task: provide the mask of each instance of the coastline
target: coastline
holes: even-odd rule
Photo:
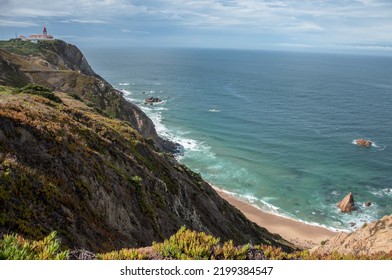
[[[280,216],[265,212],[249,203],[238,198],[211,184],[209,185],[224,199],[239,210],[250,220],[260,226],[265,228],[272,233],[276,233],[280,235],[285,239],[302,249],[308,249],[318,245],[323,241],[330,239],[340,233],[318,226],[310,225],[302,222]]]

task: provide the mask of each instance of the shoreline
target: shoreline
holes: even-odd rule
[[[341,232],[337,231],[336,232],[320,226],[311,225],[288,218],[266,212],[254,206],[253,205],[238,198],[211,184],[209,185],[217,192],[220,197],[224,199],[243,213],[250,221],[254,222],[261,227],[265,228],[272,233],[278,234],[288,241],[292,243],[300,249],[308,249],[317,246],[323,241],[330,239]]]

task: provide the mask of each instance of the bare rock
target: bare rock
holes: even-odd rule
[[[93,253],[84,249],[74,249],[76,250],[72,250],[69,254],[69,259],[72,260],[94,260],[96,259],[96,255]]]
[[[334,252],[337,252],[341,254],[350,254],[356,256],[378,254],[376,253],[387,254],[392,251],[392,215],[388,215],[377,221],[364,225],[351,233],[346,233],[342,232],[333,238],[326,244],[314,248],[310,250],[310,253],[319,255],[330,254]]]
[[[345,196],[341,202],[339,202],[338,206],[341,210],[343,212],[347,213],[352,211],[355,210],[354,199],[352,192],[351,192]]]
[[[364,203],[364,206],[367,207],[371,206],[372,204],[372,202],[370,201],[366,201],[368,202]]]
[[[360,139],[355,140],[355,141],[358,146],[367,147],[371,147],[372,143],[373,145],[372,141],[365,139],[360,138]]]

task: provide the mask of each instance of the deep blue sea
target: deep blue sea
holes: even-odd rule
[[[123,90],[126,98],[140,106],[153,120],[160,135],[184,145],[185,151],[179,160],[201,174],[205,180],[267,211],[309,223],[342,230],[351,230],[364,223],[392,213],[392,57],[365,56],[234,50],[180,49],[130,49],[89,49],[84,51],[90,64],[96,72],[117,88]],[[358,210],[349,214],[340,213],[336,205],[349,192],[353,192]],[[359,147],[352,142],[358,138],[366,138],[375,142],[371,148]],[[143,101],[149,95],[164,100],[163,104],[145,105]],[[373,202],[369,208],[362,205],[367,201]]]

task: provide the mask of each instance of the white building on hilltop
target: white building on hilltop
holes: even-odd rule
[[[54,40],[53,36],[47,33],[47,31],[46,26],[44,26],[42,34],[32,34],[27,37],[27,38],[24,36],[23,35],[19,36],[19,39],[33,42],[37,42],[41,40]]]

